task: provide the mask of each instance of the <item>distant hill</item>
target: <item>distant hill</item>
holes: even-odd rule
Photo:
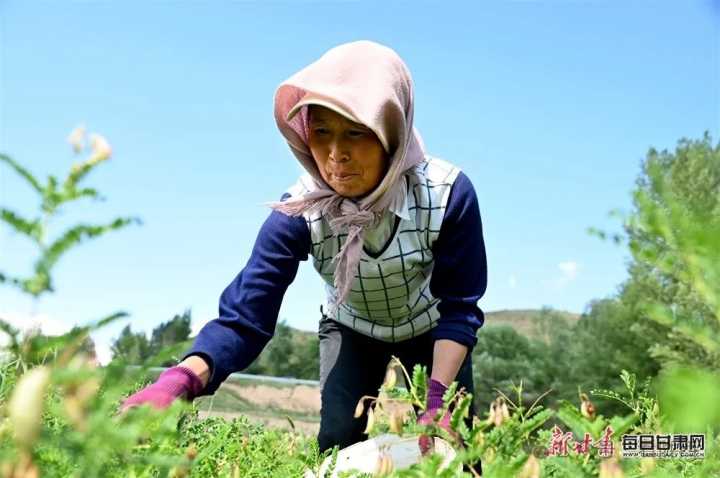
[[[550,314],[560,317],[573,324],[579,320],[581,316],[574,313],[552,309],[518,309],[516,310],[503,310],[488,312],[485,313],[485,320],[484,327],[505,325],[509,325],[519,333],[527,337],[537,337],[539,330],[538,325],[543,318]]]
[[[578,321],[581,316],[574,313],[552,309],[511,309],[485,312],[485,320],[484,327],[504,325],[508,325],[512,327],[519,333],[528,337],[537,337],[537,324],[548,314],[552,314],[563,318],[572,324]],[[307,331],[289,327],[292,337],[296,340],[304,342],[312,337],[316,337],[318,333],[311,331]]]

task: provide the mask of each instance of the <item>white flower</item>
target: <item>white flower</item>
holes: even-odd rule
[[[86,129],[84,125],[80,124],[68,135],[67,141],[72,145],[73,149],[76,154],[81,152],[85,147],[85,139]]]
[[[90,135],[90,143],[92,151],[92,155],[89,161],[91,163],[97,163],[105,160],[109,158],[112,153],[112,148],[104,137],[100,135],[94,133]]]

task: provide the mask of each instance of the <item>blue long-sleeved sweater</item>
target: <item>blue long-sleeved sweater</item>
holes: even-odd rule
[[[274,210],[260,229],[250,258],[246,266],[224,290],[219,300],[219,317],[207,323],[198,334],[192,347],[184,356],[199,355],[211,365],[211,377],[201,395],[211,395],[231,373],[242,370],[252,363],[272,337],[285,291],[295,278],[300,261],[307,260],[311,249],[310,231],[304,218],[289,216]],[[430,331],[434,339],[451,339],[472,349],[476,342],[476,331],[484,323],[484,316],[476,303],[485,293],[487,282],[487,263],[477,196],[469,179],[461,171],[452,186],[438,239],[433,246],[434,263],[430,286],[432,295],[440,300],[438,307],[440,318],[436,327]]]

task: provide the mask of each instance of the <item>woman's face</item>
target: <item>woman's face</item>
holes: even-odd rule
[[[382,144],[374,133],[364,125],[356,123],[329,109],[318,105],[309,105],[309,146],[321,175],[327,184],[340,195],[353,198],[361,197],[369,193],[377,187],[383,178],[387,169],[388,159]]]

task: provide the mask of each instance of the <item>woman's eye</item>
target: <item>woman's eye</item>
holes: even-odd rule
[[[361,136],[365,134],[365,132],[360,130],[351,130],[350,132],[349,130],[349,135],[355,137]]]
[[[316,128],[314,131],[315,134],[325,134],[327,133],[327,129],[323,128]]]

